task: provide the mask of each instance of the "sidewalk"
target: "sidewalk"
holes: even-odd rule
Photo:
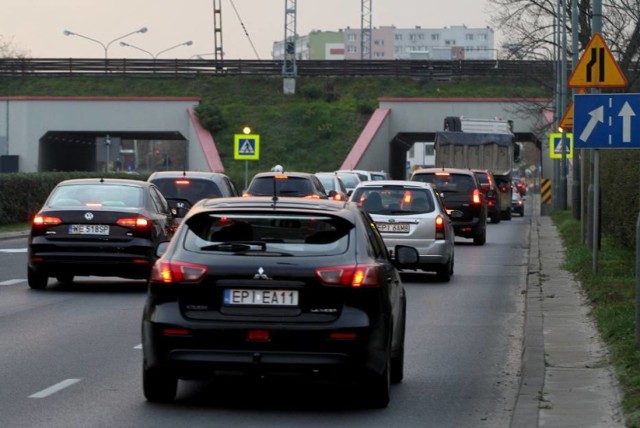
[[[531,198],[534,211],[531,221],[531,240],[527,289],[525,332],[521,386],[515,408],[511,426],[515,428],[542,427],[600,427],[613,428],[625,426],[620,403],[621,396],[613,370],[607,363],[607,350],[601,341],[595,325],[589,316],[589,307],[579,284],[570,273],[560,269],[565,257],[563,245],[550,217],[540,215],[539,196],[535,195]]]

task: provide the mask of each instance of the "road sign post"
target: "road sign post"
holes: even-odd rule
[[[245,127],[245,133],[241,134],[234,134],[234,160],[245,160],[245,184],[244,188],[246,189],[248,185],[248,160],[259,160],[260,150],[260,136],[257,134],[251,134],[251,128]]]

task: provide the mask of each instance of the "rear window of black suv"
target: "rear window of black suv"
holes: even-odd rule
[[[278,213],[246,212],[216,212],[197,215],[187,220],[188,233],[185,239],[184,248],[190,251],[201,252],[222,252],[242,256],[310,256],[343,254],[349,246],[349,234],[354,225],[343,218],[315,213],[282,212]]]
[[[473,190],[477,188],[473,175],[469,174],[450,173],[448,172],[438,173],[425,173],[415,174],[412,179],[416,181],[431,183],[439,193],[455,193],[468,194],[473,192]]]

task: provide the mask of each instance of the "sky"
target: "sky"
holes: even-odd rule
[[[148,58],[152,56],[168,59],[189,59],[200,55],[206,58],[214,58],[214,0],[0,0],[0,36],[15,48],[33,58],[103,58],[108,44],[107,54],[108,58]],[[285,0],[221,0],[222,44],[225,59],[271,59],[272,42],[284,39]],[[457,25],[465,25],[470,28],[484,28],[491,25],[488,11],[490,6],[488,0],[372,0],[372,27],[393,26],[400,28],[442,28]],[[304,35],[313,30],[336,31],[347,27],[360,28],[361,0],[297,0],[297,34]],[[64,36],[65,29],[96,41],[77,36]],[[148,32],[132,34],[122,39],[118,38],[145,27]],[[495,29],[496,48],[500,37],[499,30]],[[120,46],[120,40],[138,48]],[[190,47],[181,44],[192,40]]]

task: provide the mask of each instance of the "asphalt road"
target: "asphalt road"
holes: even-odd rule
[[[43,291],[30,290],[26,283],[26,238],[0,241],[0,424],[4,427],[136,427],[206,426],[281,427],[343,426],[354,427],[508,427],[519,384],[530,217],[515,217],[511,220],[489,225],[486,246],[473,246],[471,240],[457,238],[455,272],[450,283],[438,283],[427,274],[403,273],[408,295],[408,317],[404,382],[393,387],[390,406],[383,410],[361,409],[353,398],[357,391],[346,387],[291,381],[222,379],[212,383],[182,382],[175,402],[167,406],[145,402],[141,389],[140,322],[145,295],[144,283],[108,278],[79,278],[71,286],[63,286],[50,279],[49,288]]]

